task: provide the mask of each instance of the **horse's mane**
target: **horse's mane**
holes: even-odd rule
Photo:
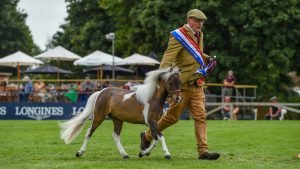
[[[164,80],[168,80],[169,77],[176,73],[179,73],[179,68],[177,67],[169,67],[171,68],[161,69],[155,70],[147,73],[146,75],[146,79],[144,80],[144,84],[139,87],[136,92],[136,94],[137,100],[143,103],[147,103],[152,97],[158,84],[157,85],[159,77],[163,79]]]

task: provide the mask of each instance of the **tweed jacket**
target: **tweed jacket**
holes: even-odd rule
[[[194,73],[197,69],[201,67],[201,66],[187,50],[182,46],[180,42],[175,39],[176,38],[171,35],[170,35],[167,49],[164,54],[160,65],[160,68],[165,68],[174,65],[178,66],[181,70],[180,80],[181,80],[182,89],[187,89],[189,88],[189,84],[199,78],[199,75],[194,75]],[[186,25],[183,26],[187,32],[192,38],[196,43],[197,39],[191,30]],[[199,46],[200,50],[203,51],[203,34],[201,31]],[[209,55],[207,55],[203,53],[205,62],[208,56]]]

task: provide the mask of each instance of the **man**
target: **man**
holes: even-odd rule
[[[266,117],[267,120],[279,120],[281,116],[281,107],[278,105],[274,105],[269,108],[269,112]],[[274,96],[270,99],[272,103],[278,103],[278,98],[275,96]]]
[[[236,80],[235,76],[234,75],[232,70],[229,70],[227,75],[223,82],[224,86],[222,95],[225,96],[232,96],[233,90]]]
[[[33,86],[32,81],[31,81],[29,76],[25,76],[23,79],[24,82],[25,80],[25,86],[24,84],[23,92],[20,93],[20,101],[23,102],[27,102],[29,98],[30,95],[33,94]]]
[[[80,99],[79,98],[80,102],[86,102],[88,98],[92,93],[93,91],[94,93],[95,86],[94,81],[93,83],[88,75],[85,79],[85,81],[81,84],[81,88]]]
[[[199,74],[205,75],[215,67],[215,61],[207,55],[203,53],[203,34],[201,30],[206,19],[207,19],[205,15],[201,10],[193,9],[188,12],[187,17],[188,23],[183,26],[183,27],[171,32],[171,35],[169,39],[168,47],[164,54],[160,67],[161,68],[169,67],[175,64],[177,66],[181,69],[181,74],[180,78],[182,87],[182,91],[183,101],[178,105],[174,107],[175,103],[171,103],[170,108],[167,112],[158,122],[158,130],[162,131],[168,127],[176,123],[179,119],[181,114],[186,107],[188,107],[195,122],[195,132],[197,143],[198,159],[207,160],[215,160],[219,158],[220,154],[218,153],[209,153],[208,151],[206,127],[206,121],[205,98],[204,92],[202,86],[204,78],[200,78]],[[152,139],[151,133],[150,129],[146,132],[141,132],[141,149],[144,150],[148,148]],[[181,41],[182,39],[186,40]]]
[[[226,104],[225,105],[221,111],[221,112],[223,116],[223,120],[227,120],[230,119],[231,109],[230,105]],[[237,120],[237,114],[239,111],[239,106],[238,108],[235,104],[233,107],[232,114],[232,120]],[[230,103],[231,101],[231,97],[229,96],[225,96],[224,101],[226,103]]]

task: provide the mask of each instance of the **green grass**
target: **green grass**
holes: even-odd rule
[[[126,160],[122,159],[118,151],[112,138],[112,133],[113,129],[111,121],[105,121],[96,131],[90,141],[86,152],[82,157],[76,158],[75,153],[81,146],[85,132],[85,129],[74,142],[69,145],[65,145],[59,138],[59,130],[57,126],[57,121],[10,121],[2,120],[0,123],[0,168],[87,168],[126,168],[130,169],[149,168],[181,168],[191,169],[194,168],[254,168],[283,168],[287,169],[300,168],[300,160],[296,157],[300,150],[300,121],[208,121],[208,140],[210,151],[222,153],[220,159],[216,161],[209,161],[197,160],[197,156],[194,133],[193,121],[181,121],[175,125],[167,129],[164,133],[168,147],[172,155],[172,160],[166,160],[164,159],[160,144],[154,149],[149,157],[138,158],[140,140],[139,139],[139,133],[147,128],[142,125],[136,125],[125,123],[121,137],[123,145],[131,159]]]

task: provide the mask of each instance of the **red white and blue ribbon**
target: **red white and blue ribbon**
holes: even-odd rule
[[[206,76],[208,72],[210,72],[216,65],[216,63],[214,62],[207,65],[205,63],[203,54],[198,45],[187,33],[183,26],[171,32],[172,36],[174,36],[176,40],[178,40],[184,47],[194,58],[202,67],[202,70],[201,68],[197,69],[195,73],[201,74],[204,76]]]

